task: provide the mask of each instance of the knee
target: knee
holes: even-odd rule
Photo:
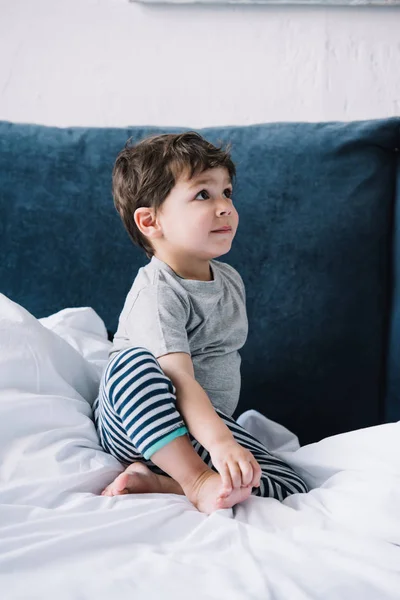
[[[130,347],[129,350],[133,351],[135,356],[139,358],[141,360],[147,360],[154,363],[154,364],[159,365],[158,361],[154,355],[151,351],[144,347],[138,347]]]
[[[158,378],[162,377],[166,386],[171,393],[175,394],[176,391],[170,378],[165,374],[153,353],[145,347],[130,347],[116,354],[105,376],[105,383],[106,387],[110,386],[111,382],[115,382],[117,377],[124,377],[124,379],[132,377],[136,368],[142,370],[150,369],[155,370],[159,373]],[[130,376],[128,374],[129,370]]]
[[[160,366],[154,355],[145,347],[134,347],[132,346],[121,351],[113,357],[105,372],[105,384],[118,373],[125,371],[128,366],[133,367],[136,365],[141,366],[147,363],[151,364],[160,370]]]

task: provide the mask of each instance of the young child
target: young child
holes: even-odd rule
[[[218,509],[231,507],[253,494],[283,499],[289,494],[308,491],[306,485],[290,467],[274,456],[257,440],[231,418],[239,400],[241,359],[238,351],[245,343],[248,331],[244,284],[238,273],[232,266],[214,259],[229,252],[237,230],[239,218],[231,196],[235,167],[227,149],[217,148],[195,132],[152,136],[133,146],[126,145],[117,157],[113,171],[113,195],[116,208],[133,242],[143,248],[150,262],[139,270],[126,299],[95,405],[95,421],[102,447],[128,467],[101,494],[109,496],[128,493],[167,493],[184,494],[199,510],[208,514]]]

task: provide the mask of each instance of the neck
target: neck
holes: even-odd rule
[[[210,264],[210,260],[202,260],[190,258],[182,261],[182,258],[174,257],[170,255],[166,256],[165,253],[156,252],[155,257],[167,264],[178,276],[184,279],[205,281],[209,281],[213,280]]]

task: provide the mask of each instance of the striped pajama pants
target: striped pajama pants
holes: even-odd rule
[[[132,347],[119,352],[109,362],[102,376],[99,393],[94,405],[94,420],[103,449],[126,465],[136,461],[141,461],[157,474],[168,475],[150,460],[154,453],[179,435],[188,435],[194,449],[208,466],[215,471],[209,452],[189,433],[182,418],[176,407],[176,390],[171,380],[164,373],[155,357],[146,348]],[[252,494],[256,496],[271,497],[282,500],[289,495],[308,491],[305,483],[294,471],[291,467],[272,454],[256,439],[230,417],[216,409],[217,413],[232,433],[237,442],[252,453],[261,467],[262,474],[259,488],[253,488]]]

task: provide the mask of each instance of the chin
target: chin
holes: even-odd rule
[[[208,251],[207,253],[206,249],[202,254],[202,259],[206,260],[210,260],[215,259],[228,253],[232,247],[232,243],[221,245],[220,246],[220,247],[213,250]],[[200,252],[198,255],[200,259]]]
[[[214,254],[212,258],[217,258],[226,254],[230,251],[231,247],[230,245],[230,247],[224,250]]]

